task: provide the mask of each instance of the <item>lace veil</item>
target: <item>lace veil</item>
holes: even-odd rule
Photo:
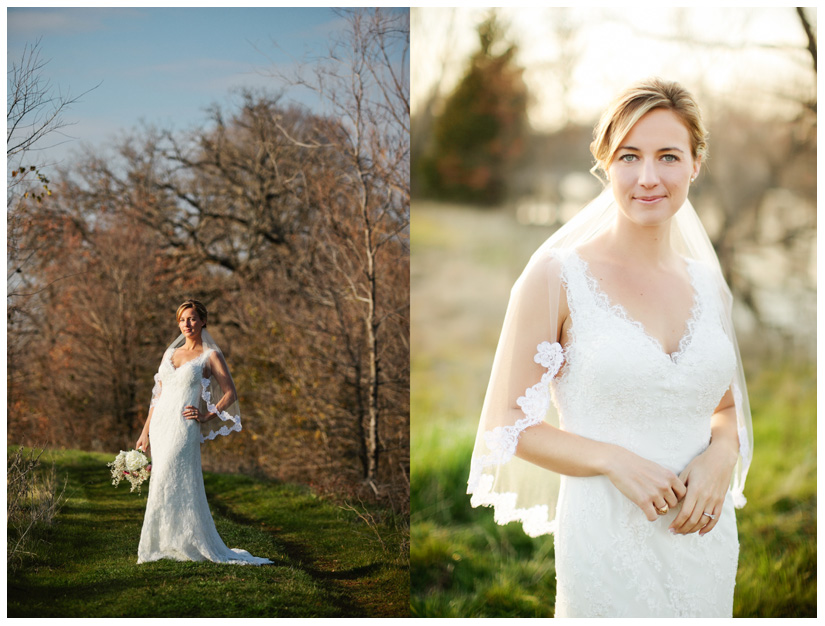
[[[602,193],[548,239],[534,254],[512,289],[484,403],[472,458],[468,488],[472,506],[494,506],[497,524],[520,521],[527,535],[536,536],[555,532],[555,508],[560,484],[559,475],[514,456],[518,438],[524,429],[544,421],[559,428],[559,419],[549,385],[561,366],[564,358],[556,335],[559,300],[564,296],[558,252],[578,247],[598,235],[614,222],[617,210],[611,187],[607,187]],[[736,405],[740,446],[740,455],[733,475],[731,489],[737,509],[745,505],[743,490],[753,448],[752,426],[742,364],[731,319],[732,297],[723,277],[715,251],[692,205],[687,200],[671,221],[671,244],[679,254],[703,263],[714,271],[723,313],[723,327],[734,348],[737,359],[737,370],[731,382]]]
[[[239,403],[236,392],[234,401],[228,406],[218,411],[216,405],[227,390],[222,389],[214,373],[214,368],[210,368],[210,378],[201,377],[200,409],[205,413],[210,412],[218,414],[218,418],[200,424],[201,430],[201,443],[215,439],[218,435],[226,436],[235,431],[240,432],[242,428],[241,423]],[[209,350],[216,352],[217,359],[221,362],[234,390],[234,386],[228,366],[222,352],[205,326],[201,333],[201,337],[204,354],[200,357],[209,360],[213,359],[212,355],[206,355]],[[185,337],[182,333],[169,345],[164,354],[164,360],[170,359],[175,350],[185,345]],[[153,390],[152,406],[161,392],[159,376],[155,375],[156,386]]]

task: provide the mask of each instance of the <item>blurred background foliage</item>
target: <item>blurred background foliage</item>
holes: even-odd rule
[[[735,599],[735,616],[810,616],[816,614],[816,122],[816,9],[632,9],[562,8],[489,10],[417,8],[411,10],[413,39],[411,148],[413,201],[411,289],[412,299],[411,476],[413,614],[419,616],[552,616],[555,587],[552,538],[530,540],[517,525],[495,526],[490,509],[471,510],[465,489],[477,421],[510,288],[535,248],[601,190],[601,183],[588,172],[593,163],[589,150],[593,126],[613,96],[632,81],[653,75],[680,81],[697,96],[710,132],[710,156],[690,195],[711,239],[736,300],[735,321],[746,368],[754,420],[755,454],[746,492],[750,504],[738,512],[741,552]]]
[[[517,46],[505,40],[504,30],[494,12],[478,26],[479,48],[468,61],[466,72],[451,94],[446,97],[442,113],[433,121],[432,146],[422,160],[417,171],[422,176],[422,188],[441,198],[495,205],[505,199],[508,179],[519,158],[523,156],[527,134],[527,89],[520,69],[515,62]]]

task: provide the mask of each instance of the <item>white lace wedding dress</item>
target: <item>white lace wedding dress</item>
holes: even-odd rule
[[[202,438],[198,421],[183,418],[182,411],[186,405],[198,405],[202,391],[203,370],[211,350],[205,349],[203,354],[175,368],[172,363],[172,350],[167,351],[155,377],[156,383],[149,434],[152,466],[147,503],[138,552],[138,564],[166,558],[181,561],[211,561],[221,563],[261,565],[272,562],[265,558],[255,557],[245,550],[227,548],[217,532],[207,502],[202,475],[200,447]]]
[[[562,270],[572,322],[570,338],[564,350],[546,343],[539,348],[540,355],[559,354],[559,358],[543,362],[552,377],[561,369],[550,385],[564,429],[592,439],[617,444],[678,473],[710,444],[710,416],[730,385],[736,364],[734,351],[719,322],[721,313],[707,269],[694,261],[687,264],[694,291],[694,304],[686,332],[676,353],[668,356],[659,343],[602,292],[584,260],[571,250],[564,261]],[[562,476],[556,519],[555,548],[557,580],[556,616],[731,616],[738,555],[738,541],[732,496],[729,491],[717,526],[707,535],[671,535],[667,529],[678,512],[678,508],[652,522],[604,476],[583,478]]]

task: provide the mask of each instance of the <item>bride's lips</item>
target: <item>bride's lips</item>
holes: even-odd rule
[[[647,204],[651,204],[662,200],[665,196],[641,196],[633,198],[642,203]]]

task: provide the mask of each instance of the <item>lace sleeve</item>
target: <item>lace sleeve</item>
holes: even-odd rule
[[[210,413],[216,414],[218,418],[203,423],[201,430],[201,443],[214,439],[219,436],[227,436],[234,432],[242,431],[239,403],[237,399],[237,392],[226,362],[220,351],[210,347],[209,356],[204,367],[203,376],[201,380],[201,407]],[[234,399],[226,406],[219,410],[217,406],[225,392],[230,392]]]
[[[525,391],[525,395],[518,398],[517,403],[524,415],[512,425],[500,426],[484,433],[485,442],[492,453],[483,457],[481,463],[481,467],[507,463],[515,454],[519,436],[527,427],[541,423],[544,419],[551,405],[550,381],[558,372],[564,360],[562,344],[545,341],[538,345],[534,361],[547,369],[540,381]]]
[[[501,524],[519,520],[528,536],[536,536],[553,532],[556,495],[560,481],[558,475],[518,457],[516,453],[519,440],[526,429],[544,422],[558,428],[559,420],[552,397],[551,384],[566,358],[560,341],[561,327],[567,305],[566,292],[563,283],[563,258],[555,253],[534,258],[513,287],[495,357],[480,420],[471,462],[468,490],[472,506],[494,506],[496,522]]]
[[[152,391],[152,398],[150,404],[150,408],[153,408],[156,404],[160,397],[162,389],[162,385],[161,380],[159,374],[155,374],[154,378],[155,384]]]
[[[214,385],[208,378],[202,378],[201,383],[202,388],[201,397],[209,412],[216,414],[221,421],[230,423],[229,425],[225,424],[218,430],[212,430],[206,435],[202,437],[202,441],[214,439],[217,435],[227,436],[233,431],[240,432],[242,429],[240,415],[239,413],[234,415],[225,410],[219,411],[216,405],[212,403],[212,389],[214,389]]]
[[[164,362],[169,355],[168,349],[164,354],[164,356],[156,374],[154,376],[154,386],[152,390],[152,396],[150,404],[150,409],[154,407],[159,399],[161,395],[162,389],[162,384],[160,374],[160,370]]]

